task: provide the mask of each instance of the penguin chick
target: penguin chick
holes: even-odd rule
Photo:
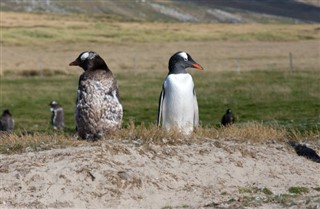
[[[54,129],[63,129],[64,127],[64,119],[65,121],[64,112],[62,107],[58,102],[54,101],[51,101],[49,105],[50,106],[50,110],[52,114],[51,115],[51,123]]]
[[[95,140],[100,138],[103,136],[110,134],[117,129],[121,128],[123,113],[123,109],[120,100],[119,91],[116,80],[112,73],[105,62],[96,52],[90,51],[81,52],[77,59],[69,64],[71,66],[80,66],[84,71],[79,78],[77,100],[75,110],[76,127],[78,134],[82,139]]]
[[[13,131],[14,127],[14,120],[12,115],[9,110],[10,109],[4,109],[0,119],[0,131]]]
[[[221,120],[221,125],[223,126],[227,126],[232,125],[235,121],[235,119],[234,114],[233,114],[231,109],[229,108],[223,116]]]

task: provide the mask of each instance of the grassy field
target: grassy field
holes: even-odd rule
[[[288,41],[311,40],[316,40],[320,39],[319,28],[318,24],[289,24],[285,25],[279,24],[272,24],[268,25],[260,24],[238,24],[208,24],[176,23],[142,22],[120,22],[113,19],[100,17],[76,16],[69,16],[30,14],[22,13],[17,15],[17,13],[1,12],[2,22],[2,27],[6,29],[2,31],[3,40],[1,41],[6,45],[40,45],[58,42],[67,42],[78,43],[82,41],[97,43],[98,42],[110,42],[114,43],[133,42],[153,42],[180,41],[253,41]]]
[[[310,131],[319,130],[320,124],[319,84],[320,76],[317,71],[311,71],[291,72],[275,71],[250,71],[241,73],[229,72],[220,73],[206,72],[193,73],[197,92],[200,111],[200,118],[203,126],[215,127],[219,124],[221,117],[227,108],[231,107],[236,115],[238,123],[243,123],[255,121],[297,129],[303,131]],[[75,103],[78,75],[60,75],[46,77],[36,76],[32,77],[2,78],[2,107],[9,107],[15,116],[17,130],[39,130],[44,131],[50,128],[49,120],[50,114],[48,103],[54,99],[62,103],[66,113],[66,122],[67,130],[74,130],[73,112]],[[121,98],[124,108],[124,127],[130,121],[134,121],[136,125],[143,123],[147,125],[156,123],[158,99],[164,75],[149,73],[138,73],[134,75],[120,72],[117,76],[119,83]]]
[[[167,63],[170,55],[179,50],[186,50],[201,64],[205,67],[206,71],[189,70],[194,79],[199,103],[201,123],[203,127],[218,128],[220,120],[226,109],[230,106],[236,115],[238,127],[244,127],[249,123],[267,125],[308,135],[318,136],[320,127],[320,99],[319,86],[320,82],[319,49],[319,25],[243,25],[168,23],[152,23],[120,22],[104,18],[97,18],[82,16],[63,16],[31,14],[1,13],[2,21],[1,41],[2,45],[1,99],[0,108],[9,107],[15,118],[17,132],[28,131],[51,133],[49,103],[53,99],[58,101],[63,105],[66,115],[66,133],[75,134],[73,113],[75,104],[78,78],[82,70],[68,67],[68,63],[74,60],[81,51],[91,49],[103,54],[119,82],[121,100],[124,107],[124,128],[132,121],[136,125],[143,124],[147,127],[152,127],[156,123],[158,99],[162,83],[167,73]],[[294,54],[294,71],[288,71],[288,52]]]

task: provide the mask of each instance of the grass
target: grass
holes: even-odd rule
[[[124,118],[123,129],[115,133],[110,139],[121,139],[134,141],[139,145],[149,142],[163,144],[179,144],[206,138],[221,138],[242,141],[263,142],[267,140],[283,141],[288,138],[297,139],[302,138],[312,140],[319,136],[320,116],[318,87],[317,83],[320,79],[320,75],[315,71],[302,71],[291,73],[283,71],[249,71],[238,74],[231,72],[206,72],[206,76],[202,74],[194,74],[200,111],[201,125],[191,137],[182,136],[178,131],[167,132],[156,127],[158,98],[164,77],[162,74],[149,73],[137,74],[133,76],[126,73],[116,75],[119,82],[121,99],[124,109]],[[71,74],[67,75],[57,75],[45,76],[9,76],[1,79],[1,109],[8,107],[14,115],[16,127],[15,132],[8,140],[1,140],[0,147],[0,153],[14,153],[29,150],[34,151],[75,144],[73,136],[75,134],[74,113],[78,75]],[[50,125],[50,113],[48,104],[52,100],[56,100],[64,106],[66,120],[66,127],[63,133],[55,132]],[[228,128],[220,128],[220,120],[227,107],[231,107],[237,118],[236,124]],[[143,77],[144,81],[137,79]]]
[[[218,204],[213,202],[209,204],[205,205],[205,207],[216,207],[220,205],[229,208],[244,208],[249,207],[253,208],[265,205],[266,204],[277,204],[285,208],[295,206],[299,208],[316,208],[319,201],[319,194],[312,195],[311,197],[305,198],[304,195],[309,192],[309,188],[303,187],[290,187],[288,190],[289,193],[275,194],[269,189],[265,187],[264,188],[252,187],[241,187],[238,189],[239,195],[235,198],[230,195],[230,199],[222,203]]]
[[[291,187],[288,189],[289,193],[295,194],[299,194],[308,193],[309,191],[309,189],[305,187]]]
[[[1,140],[2,154],[5,150],[22,151],[30,147],[34,150],[42,149],[33,144],[50,141],[52,135],[63,141],[55,140],[54,147],[62,143],[73,144],[73,136],[75,129],[73,112],[75,104],[79,70],[65,69],[68,63],[75,59],[81,49],[94,48],[108,55],[107,61],[117,78],[120,89],[121,100],[124,107],[124,128],[115,134],[114,138],[126,138],[132,140],[153,141],[161,143],[179,143],[185,138],[178,133],[167,133],[156,128],[158,98],[167,72],[167,55],[179,49],[190,51],[198,55],[193,57],[208,69],[202,72],[190,71],[194,79],[199,104],[201,125],[191,138],[207,137],[246,140],[257,142],[268,140],[282,140],[288,138],[316,138],[319,134],[320,118],[319,69],[317,52],[318,48],[314,46],[320,38],[318,25],[247,24],[243,25],[140,22],[125,22],[107,18],[76,15],[66,16],[1,12],[2,23],[1,42],[3,47],[1,75],[0,92],[0,109],[9,108],[14,116],[17,128],[10,141]],[[66,127],[63,133],[57,133],[52,130],[49,120],[51,115],[48,104],[52,100],[56,100],[62,104],[66,115]],[[237,118],[236,125],[227,129],[220,128],[220,120],[227,107],[231,107]],[[295,71],[287,71],[287,56],[289,51],[293,51]],[[32,133],[29,140],[23,141],[25,132]],[[241,72],[235,72],[235,59],[241,68]]]
[[[220,120],[227,107],[231,107],[236,116],[238,127],[245,127],[247,122],[256,122],[276,127],[306,133],[319,131],[320,123],[320,110],[318,86],[320,75],[315,71],[307,71],[290,73],[282,71],[250,71],[239,74],[231,72],[215,73],[209,72],[194,74],[196,88],[200,112],[200,119],[203,127],[219,127]],[[48,77],[43,76],[3,78],[1,84],[2,91],[1,95],[2,101],[1,108],[9,107],[15,117],[17,130],[26,130],[47,132],[50,128],[49,118],[50,114],[48,103],[52,100],[56,100],[63,105],[66,116],[66,130],[72,132],[74,128],[74,119],[73,115],[76,95],[78,75],[60,75]],[[137,74],[133,76],[126,73],[120,74],[116,75],[119,82],[121,100],[124,107],[124,128],[128,125],[129,121],[133,121],[136,125],[143,124],[147,127],[156,123],[157,115],[158,98],[165,75],[150,73]],[[256,129],[256,136],[262,136],[265,132],[259,125],[250,131],[253,136]],[[143,77],[143,82],[137,78]]]
[[[120,22],[112,19],[100,17],[91,17],[79,15],[57,16],[59,15],[23,14],[19,14],[8,12],[1,12],[2,22],[2,26],[7,29],[2,31],[3,40],[0,41],[7,45],[38,45],[57,42],[67,42],[78,43],[83,41],[116,43],[127,42],[163,42],[186,41],[195,41],[199,40],[212,41],[255,41],[287,41],[310,40],[320,40],[317,25],[280,25],[267,25],[257,24],[239,25],[217,24],[201,24],[179,23],[152,23],[144,22],[143,24],[135,22]]]

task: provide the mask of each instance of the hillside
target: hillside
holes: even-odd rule
[[[102,1],[102,0],[91,1],[81,0],[74,1],[54,0],[34,0],[30,1],[18,0],[3,0],[1,3],[1,11],[8,11],[42,12],[66,14],[75,13],[84,13],[92,15],[107,15],[117,19],[145,21],[169,21],[192,22],[219,22],[230,23],[265,22],[320,22],[320,11],[319,2],[312,0],[267,0],[263,1],[255,0],[230,0],[226,1],[216,0],[122,0],[119,1],[109,0]]]

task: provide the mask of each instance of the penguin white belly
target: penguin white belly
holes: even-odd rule
[[[167,76],[167,77],[164,83],[165,94],[164,98],[163,111],[163,117],[162,126],[169,130],[172,128],[178,128],[183,132],[187,134],[191,133],[193,131],[194,123],[195,110],[194,103],[194,85],[193,80],[190,74],[171,74]]]

